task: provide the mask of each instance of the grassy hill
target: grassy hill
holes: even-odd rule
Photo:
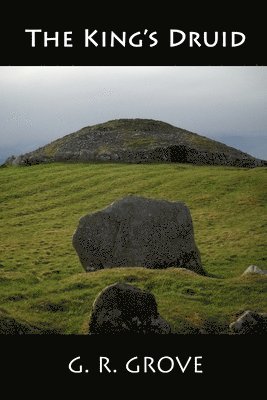
[[[257,159],[248,154],[219,142],[181,128],[173,126],[165,122],[148,119],[118,119],[95,125],[86,127],[58,139],[36,150],[17,157],[12,156],[5,163],[13,165],[31,165],[55,162],[92,162],[99,161],[137,163],[175,162],[184,163],[190,163],[196,165],[217,165],[245,167],[253,167],[266,166],[266,161]]]
[[[0,169],[1,201],[0,218],[0,323],[9,319],[34,327],[34,332],[86,333],[92,303],[98,292],[107,285],[119,281],[124,281],[149,290],[155,294],[161,315],[170,322],[174,330],[181,333],[194,332],[196,328],[204,327],[208,331],[227,332],[228,323],[245,310],[267,311],[266,286],[267,278],[255,276],[240,277],[242,273],[251,263],[267,269],[266,246],[267,228],[266,219],[266,168],[244,169],[225,167],[194,166],[186,164],[43,164],[24,168],[9,167]],[[194,224],[196,242],[202,256],[202,262],[209,276],[203,277],[179,269],[155,270],[128,268],[85,273],[71,244],[72,235],[81,216],[104,207],[127,194],[135,194],[149,197],[184,201],[190,208]]]

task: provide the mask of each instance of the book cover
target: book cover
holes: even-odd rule
[[[0,109],[1,254],[0,259],[0,338],[2,350],[1,375],[5,383],[15,378],[22,384],[33,381],[49,391],[53,386],[104,390],[105,386],[116,391],[122,380],[138,393],[140,383],[157,390],[164,385],[169,391],[177,387],[191,395],[196,388],[202,393],[211,380],[228,393],[230,386],[240,390],[237,372],[245,379],[263,379],[263,371],[259,366],[265,359],[264,343],[267,331],[266,265],[266,185],[267,133],[266,100],[267,76],[263,14],[259,9],[186,10],[146,9],[135,7],[131,10],[86,10],[86,6],[57,10],[47,3],[42,11],[24,5],[13,10],[6,5],[5,20],[1,26]]]

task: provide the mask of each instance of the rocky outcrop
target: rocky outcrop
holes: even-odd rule
[[[203,165],[225,165],[243,167],[254,167],[267,165],[267,163],[231,147],[197,134],[160,121],[145,119],[121,119],[83,128],[78,131],[68,135],[32,152],[16,157],[9,158],[5,163],[13,165],[29,165],[52,162],[116,162],[139,163],[164,162],[189,163]]]
[[[80,219],[78,227],[73,236],[73,245],[76,250],[82,265],[86,271],[93,271],[104,268],[123,267],[137,267],[156,268],[183,267],[203,275],[204,270],[201,264],[200,255],[194,240],[193,226],[190,211],[184,203],[178,202],[171,202],[164,200],[157,200],[134,196],[129,196],[115,202],[103,210],[87,215]]]
[[[238,334],[266,334],[267,332],[267,313],[259,313],[248,310],[247,309],[235,322],[231,323],[229,327],[232,332]]]
[[[157,305],[154,295],[138,288],[124,283],[116,283],[105,288],[97,297],[94,303],[89,324],[89,334],[169,334],[171,331],[169,324],[158,314]]]
[[[55,330],[49,329],[45,329],[34,326],[28,323],[14,318],[7,313],[2,311],[0,311],[0,335],[14,335],[37,334],[57,334],[61,332]]]

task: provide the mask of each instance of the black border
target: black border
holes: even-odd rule
[[[119,7],[114,3],[106,4],[98,4],[93,3],[89,6],[79,1],[74,4],[59,7],[47,1],[39,7],[23,3],[19,5],[4,4],[1,11],[3,16],[0,26],[0,33],[1,65],[38,66],[42,65],[51,66],[55,65],[62,66],[170,66],[178,65],[189,66],[195,65],[202,66],[238,66],[267,65],[266,42],[266,25],[265,14],[259,3],[251,4],[238,3],[230,4],[221,2],[210,5],[187,3],[177,3],[175,7],[168,2],[144,6],[137,3],[124,4]],[[148,41],[143,48],[124,47],[120,46],[112,48],[94,47],[84,48],[84,33],[85,29],[119,33],[125,31],[129,34],[146,29],[150,32],[157,31],[158,45],[152,48],[148,46]],[[225,31],[228,38],[232,31],[243,32],[246,36],[245,44],[239,47],[216,47],[212,48],[202,47],[189,47],[187,43],[171,49],[169,45],[169,29],[180,29],[186,32],[195,31],[201,33],[207,31],[211,36],[214,31],[221,32]],[[36,48],[32,48],[29,34],[25,33],[25,29],[41,29],[52,35],[55,31],[60,31],[60,44],[59,48],[49,47],[45,48],[40,45],[42,41],[38,39]],[[74,47],[70,48],[63,48],[62,35],[63,31],[72,31]],[[12,17],[16,14],[16,22]]]

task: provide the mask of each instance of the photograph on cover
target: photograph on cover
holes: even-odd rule
[[[266,178],[267,156],[267,67],[0,67],[0,204],[0,334],[149,334],[267,334]]]

